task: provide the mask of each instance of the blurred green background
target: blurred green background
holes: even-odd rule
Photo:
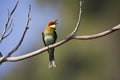
[[[48,56],[47,51],[43,54],[15,63],[11,64],[14,65],[12,66],[17,65],[17,66],[11,69],[7,75],[6,74],[4,80],[120,80],[120,31],[118,31],[111,34],[101,38],[92,40],[72,40],[60,46],[55,49],[55,55],[57,67],[53,69],[48,69]],[[82,18],[81,25],[78,32],[76,33],[79,35],[84,35],[93,34],[107,30],[120,23],[120,0],[84,0],[84,3],[82,7],[83,12],[82,14]],[[42,12],[37,14],[43,14],[45,13],[48,17],[52,14],[47,11],[52,9],[56,13],[53,19],[57,18],[59,23],[57,29],[58,37],[57,41],[61,40],[62,39],[73,31],[76,25],[77,19],[78,19],[79,5],[79,0],[33,0],[44,9],[42,9],[38,6],[37,6],[36,10],[40,10]],[[40,37],[41,36],[41,32],[44,30],[44,27],[51,18],[49,18],[45,21],[45,23],[42,28],[38,27],[34,30],[30,29],[34,34],[32,38],[34,43],[27,43],[30,45],[25,48],[27,46],[21,46],[23,47],[21,53],[23,53],[33,51],[39,49],[39,48],[44,46]],[[40,33],[38,29],[43,29]],[[34,15],[30,16],[34,18]],[[32,44],[37,44],[33,46],[32,45]],[[39,23],[42,24],[42,22]],[[43,15],[42,18],[44,17]],[[31,22],[32,24],[32,19]],[[30,26],[33,27],[35,26]]]

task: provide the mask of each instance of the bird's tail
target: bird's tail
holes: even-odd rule
[[[56,67],[54,55],[54,48],[48,50],[49,56],[49,62],[48,66],[49,68]]]
[[[50,68],[55,67],[56,67],[55,61],[53,60],[54,61],[49,61],[48,67]]]

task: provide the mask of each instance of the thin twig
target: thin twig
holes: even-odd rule
[[[13,24],[12,26],[13,22],[13,19],[12,19],[8,28],[7,27],[7,31],[11,28],[13,28]]]
[[[8,34],[7,34],[2,38],[5,38],[9,36],[12,32],[13,28],[12,27]]]
[[[71,35],[75,34],[78,30],[80,26],[81,19],[82,13],[82,6],[83,0],[81,0],[79,4],[80,8],[79,9],[79,16],[77,24],[74,30],[70,35]]]
[[[0,37],[0,44],[4,38],[5,39],[4,37],[7,31],[9,23],[13,14],[15,11],[18,5],[19,1],[20,0],[17,0],[17,2],[15,6],[14,7],[11,12],[8,10],[8,16],[7,21],[4,28],[2,35]]]
[[[8,16],[10,16],[10,10],[8,9],[7,8],[8,12]]]
[[[10,16],[13,14],[17,7],[19,2],[19,0],[17,0],[17,2],[15,6],[12,11],[11,10]]]
[[[13,27],[12,24],[13,24],[13,19],[11,20],[9,27],[6,29],[6,32],[8,32],[7,34],[4,35],[3,37],[4,40],[7,37],[12,33]],[[9,29],[11,30],[9,31]],[[9,31],[9,32],[8,31]]]

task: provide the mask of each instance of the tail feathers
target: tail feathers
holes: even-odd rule
[[[54,61],[49,61],[49,65],[48,66],[49,68],[56,67],[55,61],[53,60]]]

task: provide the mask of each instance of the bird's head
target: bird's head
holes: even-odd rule
[[[57,21],[58,20],[52,21],[53,20],[49,21],[47,27],[48,27],[55,30],[56,29]]]

